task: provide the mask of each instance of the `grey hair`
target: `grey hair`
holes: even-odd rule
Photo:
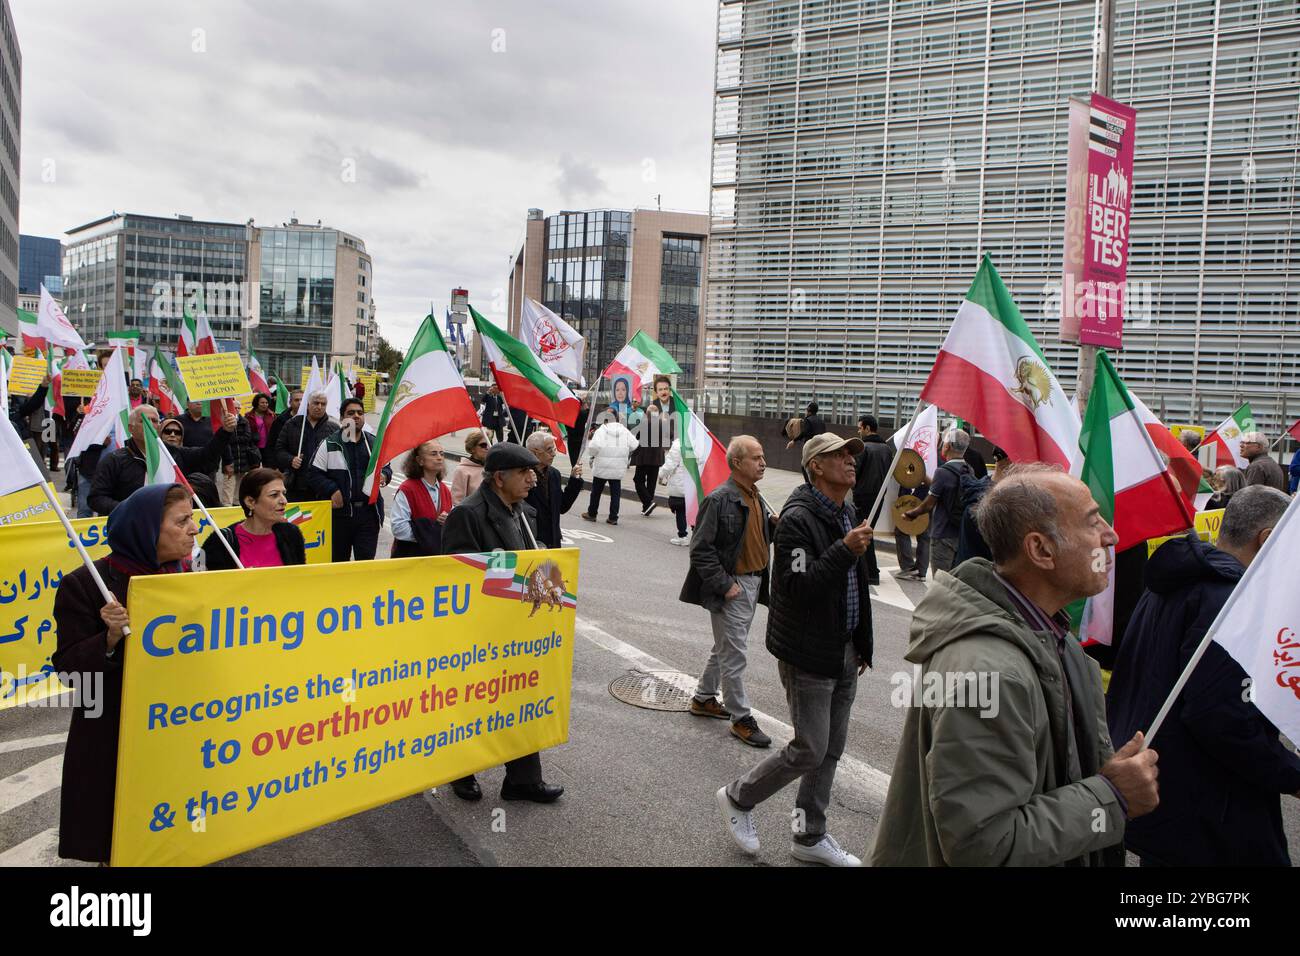
[[[951,446],[956,453],[960,454],[964,454],[968,448],[971,440],[969,433],[961,429],[951,429],[944,437],[945,443]]]
[[[734,436],[728,443],[726,451],[726,459],[729,467],[742,458],[744,453],[744,442],[750,441],[757,442],[757,439],[752,436],[743,434]]]
[[[526,439],[526,448],[531,451],[535,452],[544,448],[548,449],[556,445],[554,436],[547,432],[535,431]]]
[[[146,403],[143,403],[130,411],[128,422],[128,426],[134,426],[139,425],[146,414],[145,409],[152,409],[155,407]],[[161,420],[160,414],[158,419]],[[153,410],[157,413],[156,409]]]
[[[1264,434],[1259,431],[1252,431],[1242,434],[1240,441],[1243,443],[1256,443],[1262,445],[1267,445]]]
[[[1014,463],[1005,467],[1004,474],[987,491],[976,507],[975,516],[979,532],[988,545],[995,564],[1003,564],[1012,560],[1020,553],[1024,539],[1031,532],[1042,533],[1059,546],[1065,541],[1059,526],[1059,508],[1056,496],[1039,482],[1031,479],[1041,475],[1065,473],[1059,466],[1041,463]]]
[[[1276,488],[1260,485],[1251,485],[1234,493],[1226,508],[1221,525],[1219,537],[1220,542],[1234,548],[1246,547],[1257,538],[1260,532],[1275,527],[1291,502],[1291,497]]]
[[[328,402],[328,396],[324,390],[318,390],[312,392],[307,398],[309,403],[316,400],[318,397]]]
[[[1215,476],[1223,485],[1222,491],[1229,494],[1233,494],[1245,488],[1245,474],[1234,465],[1224,465],[1216,469]]]

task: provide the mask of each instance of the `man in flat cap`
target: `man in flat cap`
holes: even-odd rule
[[[826,829],[834,773],[846,744],[850,712],[856,693],[858,676],[871,664],[873,640],[868,574],[864,557],[873,534],[865,518],[859,522],[851,497],[856,477],[855,457],[863,452],[864,441],[824,432],[806,441],[800,459],[808,481],[794,490],[783,507],[775,532],[766,647],[777,659],[778,672],[787,696],[794,736],[784,748],[716,792],[716,799],[731,837],[746,853],[757,854],[759,842],[752,814],[755,807],[798,779],[791,852],[796,859],[832,866],[860,866],[860,859],[842,849]]]
[[[534,454],[517,444],[502,442],[489,449],[485,462],[483,479],[478,489],[450,512],[443,529],[442,544],[444,554],[485,553],[495,550],[517,551],[538,549],[536,513],[524,500],[537,481],[536,466],[540,463]],[[540,755],[536,753],[507,762],[501,799],[551,803],[563,793],[563,787],[547,785],[542,778]],[[453,791],[463,799],[473,801],[481,799],[482,792],[474,775],[452,782]]]

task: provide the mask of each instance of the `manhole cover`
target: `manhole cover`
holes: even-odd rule
[[[684,676],[672,671],[650,672],[632,670],[611,682],[609,689],[612,696],[621,701],[642,708],[670,712],[688,712],[692,692],[681,688],[671,678],[679,679]]]

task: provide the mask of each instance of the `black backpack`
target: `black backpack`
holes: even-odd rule
[[[989,489],[992,483],[991,475],[980,478],[969,472],[960,476],[957,494],[957,507],[952,519],[956,527],[961,528],[968,510],[979,502]]]

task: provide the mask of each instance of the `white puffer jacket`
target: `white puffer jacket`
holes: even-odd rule
[[[639,445],[638,439],[621,423],[614,421],[601,425],[587,443],[582,457],[587,463],[586,468],[593,477],[609,480],[618,480],[624,478],[631,454]]]
[[[685,497],[689,475],[682,462],[679,438],[674,440],[665,457],[665,462],[660,468],[658,477],[661,484],[666,483],[669,497]]]

